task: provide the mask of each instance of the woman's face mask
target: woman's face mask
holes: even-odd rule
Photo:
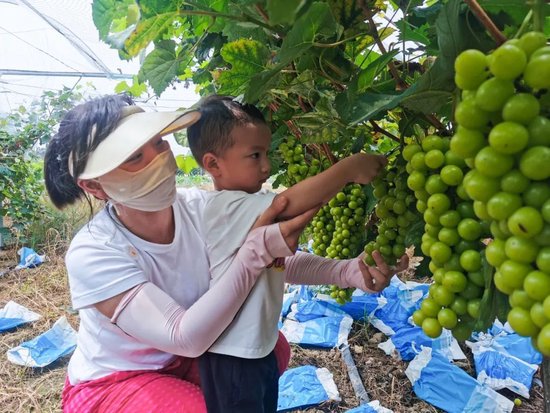
[[[147,166],[140,170],[135,172],[130,172],[118,169],[100,177],[98,179],[103,189],[115,205],[120,204],[138,210],[151,212],[162,210],[172,205],[176,198],[176,175],[177,167],[172,151],[168,150],[156,156]]]

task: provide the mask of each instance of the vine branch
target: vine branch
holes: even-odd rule
[[[397,142],[400,142],[400,138],[394,135],[388,131],[382,128],[373,120],[369,120],[369,122],[373,128],[374,131],[382,134]]]
[[[473,13],[488,31],[498,45],[502,44],[507,40],[506,36],[502,33],[476,0],[463,0],[468,6]]]
[[[386,54],[388,53],[376,29],[376,25],[373,19],[371,11],[367,9],[368,10],[364,10],[364,13],[371,29],[371,34],[377,45],[379,49],[382,54]],[[396,82],[396,90],[405,90],[408,86],[403,80],[400,76],[398,71],[393,61],[389,61],[388,64],[389,71]]]

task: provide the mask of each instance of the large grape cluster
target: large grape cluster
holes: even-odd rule
[[[349,184],[321,209],[312,221],[313,235],[313,250],[315,254],[334,259],[346,259],[355,257],[363,242],[366,197],[360,185],[356,184]],[[330,294],[339,304],[350,300],[354,289],[350,288],[342,289],[334,285],[330,288]]]
[[[468,194],[474,201],[476,216],[489,222],[493,240],[486,248],[487,261],[495,267],[494,284],[502,292],[509,295],[510,309],[507,320],[518,334],[530,337],[543,354],[550,355],[550,124],[547,91],[550,86],[550,50],[542,33],[530,32],[517,39],[508,41],[488,56],[477,50],[467,50],[457,57],[455,64],[457,85],[463,89],[463,100],[458,106],[455,114],[459,127],[451,143],[462,155],[471,168],[464,178],[464,186]]]
[[[449,140],[435,135],[428,135],[418,144],[412,144],[405,147],[402,154],[407,163],[406,167],[409,174],[407,185],[415,194],[417,211],[422,214],[425,223],[421,246],[422,253],[431,259],[429,266],[434,282],[430,287],[429,294],[423,301],[419,310],[412,314],[414,322],[422,328],[429,337],[438,337],[444,328],[451,329],[456,338],[465,339],[471,334],[475,320],[479,315],[481,298],[484,291],[484,277],[481,271],[482,257],[480,251],[482,246],[481,239],[488,234],[488,227],[479,221],[475,216],[473,203],[463,187],[463,177],[467,169],[466,162],[449,147]]]
[[[405,254],[406,248],[405,237],[411,226],[421,218],[415,208],[415,198],[413,194],[407,187],[407,174],[405,170],[405,163],[399,161],[387,167],[381,175],[377,177],[373,183],[373,194],[377,200],[377,205],[375,209],[375,214],[378,219],[376,226],[377,235],[375,239],[366,244],[364,248],[365,254],[365,262],[370,265],[375,265],[372,255],[372,251],[379,251],[383,259],[389,264],[395,264],[398,258]]]

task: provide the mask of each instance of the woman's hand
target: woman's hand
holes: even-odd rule
[[[299,237],[307,225],[318,211],[322,205],[319,205],[297,216],[287,220],[279,222],[281,234],[290,250],[295,251],[298,246]],[[275,222],[277,218],[285,209],[288,203],[288,199],[283,196],[278,196],[256,221],[252,229],[271,224]]]
[[[364,253],[360,255],[354,260],[352,260],[351,271],[355,267],[354,262],[357,262],[360,271],[362,276],[361,285],[357,285],[357,282],[353,282],[352,279],[356,279],[357,276],[356,269],[346,277],[350,283],[355,284],[352,285],[365,291],[380,292],[389,285],[392,276],[408,268],[409,262],[409,258],[406,254],[401,257],[396,266],[389,266],[387,265],[378,251],[373,251],[372,256],[377,266],[369,266],[363,261]]]

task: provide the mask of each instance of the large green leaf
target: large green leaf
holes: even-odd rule
[[[128,12],[128,5],[135,4],[135,0],[126,0],[122,1],[112,0],[93,0],[92,7],[92,16],[94,23],[98,30],[101,39],[106,40],[110,32],[112,24],[115,19],[121,18],[126,16]]]
[[[161,14],[173,12],[178,10],[181,5],[182,1],[180,0],[140,0],[139,2],[142,18],[149,18]]]
[[[150,43],[158,39],[162,39],[163,34],[172,26],[174,22],[179,16],[178,12],[170,12],[157,15],[147,19],[141,19],[135,29],[128,38],[125,43],[125,50],[129,56],[136,56],[141,50],[146,48]]]
[[[216,82],[220,85],[219,93],[226,94],[240,95],[243,91],[243,87],[246,86],[253,75],[263,70],[269,56],[269,51],[266,46],[257,41],[253,40],[240,39],[240,40],[228,43],[221,48],[221,55],[226,62],[230,64],[231,70],[222,71]]]
[[[160,95],[177,76],[184,71],[186,65],[192,58],[183,51],[176,55],[176,43],[170,40],[165,40],[156,44],[154,50],[147,55],[141,67],[139,75],[140,79],[146,79],[157,95]]]
[[[530,7],[527,1],[510,0],[479,0],[479,4],[486,12],[491,13],[504,13],[510,16],[517,24],[521,24],[523,20],[529,11]]]
[[[288,24],[293,23],[296,17],[297,13],[304,4],[304,1],[288,0],[267,0],[267,11],[268,9],[270,23],[275,24],[287,23]]]

